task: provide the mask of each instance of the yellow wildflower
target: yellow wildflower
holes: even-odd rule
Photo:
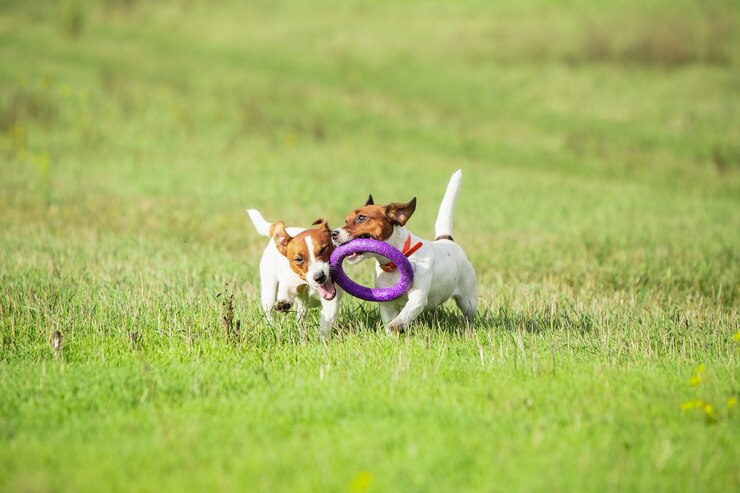
[[[708,403],[706,403],[703,408],[703,409],[708,420],[712,421],[716,421],[717,419],[715,411],[712,405]]]
[[[702,382],[702,377],[699,375],[694,375],[693,377],[689,379],[688,383],[693,386],[697,386],[701,384]]]
[[[700,408],[705,404],[702,400],[690,400],[692,401],[687,401],[681,404],[680,408],[682,409],[680,410],[689,410],[693,409]]]
[[[733,396],[733,397],[728,398],[727,403],[727,408],[732,408],[736,406],[738,401],[737,397]]]
[[[699,364],[695,370],[697,375],[699,375],[704,373],[706,369],[704,364]]]
[[[372,485],[373,481],[373,476],[370,472],[364,471],[360,471],[357,475],[353,480],[350,486],[350,490],[357,493],[362,492],[366,490]]]
[[[733,335],[733,341],[738,342],[740,342],[740,330]]]

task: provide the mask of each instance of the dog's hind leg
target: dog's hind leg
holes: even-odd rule
[[[475,319],[478,304],[476,275],[471,265],[466,271],[459,282],[457,293],[453,297],[458,307],[468,321],[472,323]]]
[[[454,299],[458,308],[459,308],[468,322],[473,323],[475,319],[477,308],[477,297],[474,293],[472,296],[465,296],[461,294],[455,296]]]

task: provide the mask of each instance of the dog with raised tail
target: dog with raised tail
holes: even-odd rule
[[[411,287],[405,295],[393,301],[380,303],[380,314],[389,334],[403,332],[423,310],[431,309],[452,298],[469,323],[474,321],[477,308],[477,284],[475,271],[463,250],[453,239],[453,211],[462,185],[462,173],[460,169],[452,175],[439,209],[435,227],[435,241],[427,241],[408,231],[406,225],[416,209],[416,197],[405,203],[392,203],[388,205],[376,205],[371,194],[365,205],[348,214],[345,226],[331,231],[331,238],[337,246],[357,238],[370,238],[383,241],[402,251],[407,256],[414,270],[414,279]],[[388,288],[398,282],[400,275],[394,264],[384,257],[369,253],[352,254],[347,259],[353,265],[369,258],[376,259],[375,287]]]
[[[335,247],[332,241],[330,228],[323,218],[312,223],[317,227],[313,229],[286,227],[283,221],[272,223],[267,222],[259,211],[250,208],[247,212],[259,235],[271,238],[262,255],[259,266],[261,282],[261,303],[266,316],[270,321],[272,311],[287,312],[295,305],[297,321],[302,324],[309,308],[321,306],[320,333],[323,338],[329,337],[338,314],[342,291],[334,285],[330,272],[330,257]]]

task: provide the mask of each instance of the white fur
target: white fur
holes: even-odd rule
[[[329,337],[339,310],[339,303],[342,293],[340,288],[335,285],[336,295],[332,300],[325,300],[318,294],[313,276],[322,270],[329,276],[329,266],[324,262],[317,262],[314,255],[310,244],[311,238],[307,236],[307,246],[309,246],[310,258],[307,280],[305,281],[291,269],[287,258],[279,252],[273,240],[269,241],[261,257],[259,266],[261,282],[261,297],[262,307],[268,320],[272,320],[272,313],[276,307],[286,303],[290,306],[295,305],[297,322],[303,323],[308,309],[321,306],[320,331],[323,338]],[[270,237],[270,228],[272,224],[268,223],[256,209],[246,210],[258,233],[262,236]],[[305,228],[291,227],[285,229],[292,238],[306,229]],[[300,286],[307,287],[299,291]]]
[[[444,196],[439,209],[437,219],[435,223],[435,238],[446,235],[453,236],[453,210],[462,185],[462,170],[457,170],[452,176],[449,182]]]
[[[255,209],[249,209],[245,212],[247,212],[257,231],[260,236],[270,237],[270,229],[272,224],[266,221],[259,211]]]
[[[379,303],[381,317],[389,333],[403,331],[422,311],[432,309],[453,297],[458,307],[469,322],[474,321],[477,308],[477,284],[475,271],[461,247],[451,240],[426,241],[411,233],[411,246],[421,241],[424,245],[408,258],[414,270],[414,280],[410,289],[405,295],[393,301]],[[452,235],[452,213],[461,185],[461,172],[459,169],[451,178],[440,207],[436,225],[437,235]],[[388,260],[374,255],[363,255],[363,258],[375,257],[376,261],[375,286],[379,288],[389,287],[397,283],[400,275],[397,269],[391,272],[386,272],[381,269],[379,263]],[[391,236],[385,241],[401,251],[409,233],[405,226],[396,225]],[[338,243],[349,241],[349,234],[343,228],[339,228]]]
[[[326,279],[331,278],[330,269],[330,263],[322,261],[316,259],[314,252],[313,240],[309,235],[305,239],[307,248],[309,255],[309,267],[306,276],[307,277],[306,281],[312,288],[316,289],[318,285],[315,278],[322,273]]]

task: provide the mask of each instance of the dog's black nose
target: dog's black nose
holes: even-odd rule
[[[332,239],[336,239],[339,235],[340,233],[338,229],[336,229],[332,231],[331,234]]]
[[[323,271],[318,273],[314,276],[314,280],[319,284],[323,284],[326,282],[327,278],[326,274]]]

